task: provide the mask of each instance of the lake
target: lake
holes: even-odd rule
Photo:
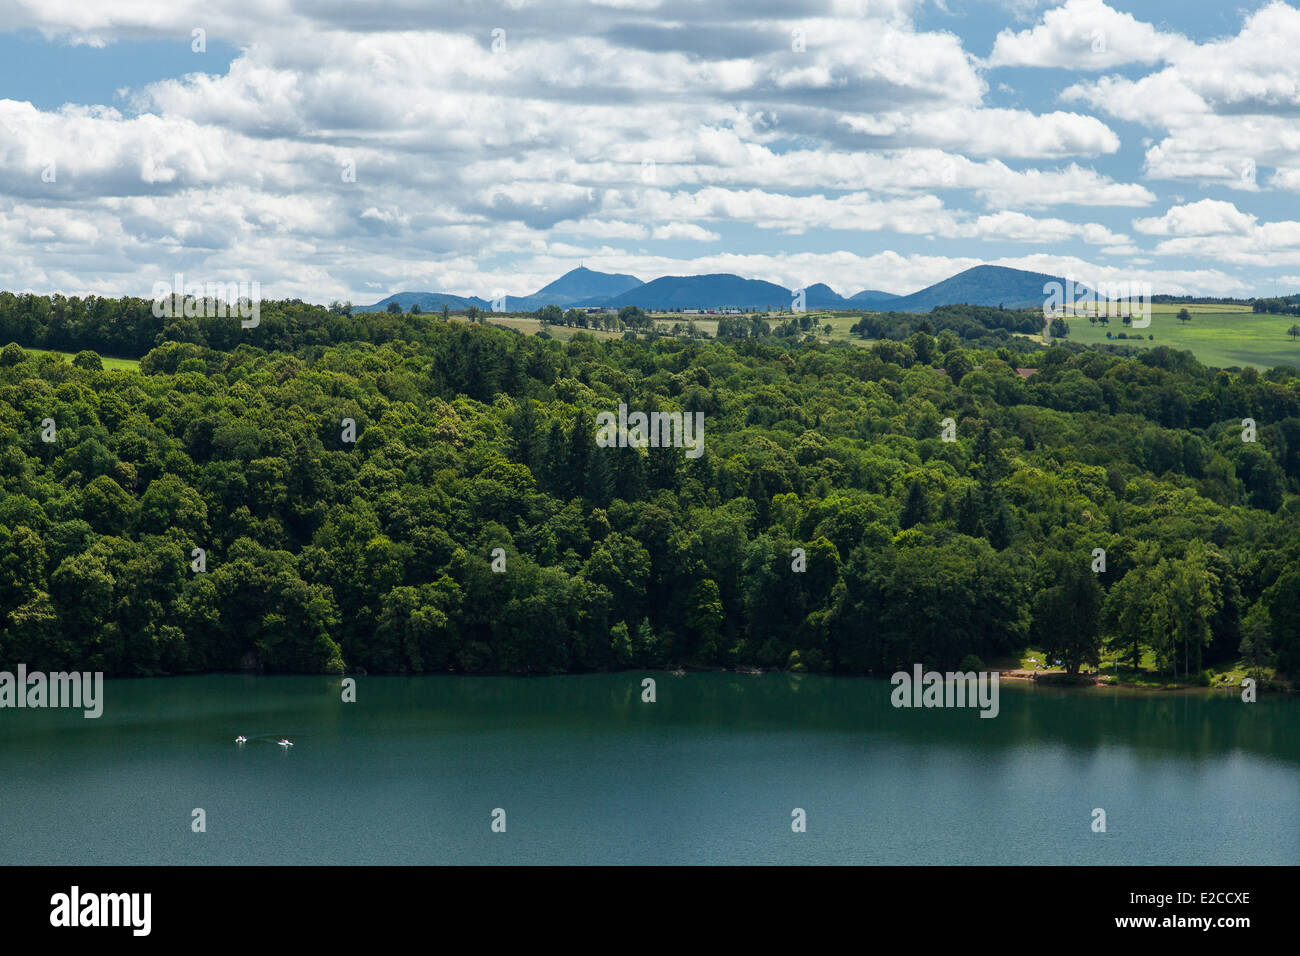
[[[1116,690],[1076,691],[1002,682],[999,716],[983,720],[975,709],[894,709],[887,681],[788,675],[627,673],[537,678],[435,676],[358,678],[356,703],[341,702],[339,678],[226,675],[106,681],[104,715],[96,720],[68,710],[0,710],[0,862],[47,864],[588,864],[1294,864],[1300,861],[1300,699],[1268,695],[1251,705],[1226,692],[1137,695]],[[642,677],[657,680],[657,702],[641,702]],[[1106,812],[1106,833],[1092,832],[1094,807]],[[793,809],[806,811],[806,832],[792,832]],[[206,833],[191,830],[194,808],[205,812]],[[496,808],[505,810],[505,833],[491,830]]]

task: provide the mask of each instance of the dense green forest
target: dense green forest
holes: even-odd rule
[[[851,334],[876,339],[905,340],[918,331],[931,335],[946,330],[971,343],[992,347],[1015,343],[1015,338],[1011,333],[1033,334],[1042,332],[1044,325],[1042,310],[1012,309],[965,305],[940,306],[927,314],[900,312],[867,313],[850,330]],[[1030,347],[1022,342],[1019,348]]]
[[[1131,356],[1060,343],[1049,350],[1012,336],[1024,316],[991,308],[865,317],[862,332],[888,339],[870,347],[820,344],[793,336],[701,341],[639,335],[603,342],[581,332],[566,342],[427,315],[346,314],[298,302],[263,302],[259,327],[241,330],[238,318],[154,318],[148,301],[4,295],[0,301],[0,509],[0,665],[141,675],[258,666],[281,672],[545,672],[688,664],[863,673],[995,658],[1034,642],[1075,667],[1095,662],[1101,645],[1154,654],[1161,670],[1182,678],[1238,656],[1294,674],[1300,667],[1300,390],[1294,369],[1217,371],[1161,346]],[[634,410],[704,413],[704,455],[692,460],[679,448],[597,448],[596,416],[622,404]],[[142,358],[138,371],[104,371],[97,354]],[[23,347],[83,351],[70,363]],[[1255,441],[1243,441],[1243,418],[1256,422]]]

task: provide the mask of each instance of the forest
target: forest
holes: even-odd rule
[[[631,330],[620,340],[577,333],[568,342],[429,314],[350,314],[296,301],[263,303],[258,328],[242,329],[237,318],[154,318],[149,300],[0,295],[0,507],[0,667],[154,675],[256,667],[270,672],[541,673],[672,666],[780,668],[851,675],[1002,658],[1033,642],[1078,671],[1108,647],[1153,660],[1172,679],[1198,681],[1213,664],[1241,659],[1293,675],[1300,667],[1300,388],[1294,368],[1215,370],[1165,346],[1129,354],[1057,342],[1049,349],[1012,335],[1028,319],[1019,312],[971,307],[863,318],[877,345],[823,344],[793,335],[690,341]],[[597,447],[596,416],[619,408],[704,414],[704,454],[692,460],[678,448]],[[104,370],[106,355],[140,359],[138,371]],[[78,353],[71,363],[36,348]]]

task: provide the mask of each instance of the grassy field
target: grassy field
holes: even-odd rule
[[[1111,318],[1109,332],[1155,336],[1139,340],[1106,340],[1107,327],[1089,324],[1087,317],[1082,315],[1069,319],[1070,341],[1088,344],[1110,344],[1148,347],[1163,345],[1182,350],[1190,350],[1204,364],[1217,367],[1254,366],[1265,369],[1284,364],[1300,367],[1300,341],[1294,341],[1285,333],[1294,324],[1300,324],[1298,317],[1252,313],[1247,306],[1201,305],[1153,305],[1150,327],[1140,330],[1127,330],[1117,318]],[[1192,319],[1184,323],[1176,319],[1179,308],[1188,308]]]
[[[1167,670],[1157,672],[1154,651],[1142,649],[1139,671],[1131,668],[1131,656],[1126,648],[1118,650],[1106,648],[1100,654],[1101,667],[1099,672],[1102,677],[1115,679],[1126,685],[1150,688],[1164,688],[1172,682],[1172,674]],[[1034,671],[1037,665],[1044,665],[1041,674],[1063,673],[1065,669],[1055,666],[1054,662],[1045,660],[1046,656],[1041,649],[1031,647],[1023,650],[1017,659],[997,662],[994,666]],[[1243,661],[1235,661],[1230,666],[1221,663],[1210,669],[1210,687],[1231,687],[1235,692],[1239,691],[1241,679],[1250,672]],[[1263,671],[1263,676],[1270,681],[1275,677],[1275,671],[1269,667]],[[1186,678],[1180,673],[1179,686],[1187,686]]]
[[[139,360],[118,358],[106,356],[100,356],[105,370],[124,370],[133,371],[139,369]],[[60,352],[56,351],[32,348],[24,348],[25,352],[59,356],[65,361],[71,361],[75,353]]]
[[[860,345],[872,344],[859,338],[850,337],[849,330],[861,318],[861,314],[810,310],[809,315],[817,327],[819,338],[825,341],[838,340]],[[712,338],[716,336],[718,319],[702,316],[692,316],[673,313],[650,313],[658,331],[667,335],[675,324],[686,325],[690,320],[705,337]],[[541,331],[541,323],[527,315],[505,315],[489,314],[486,319],[489,323],[531,334]],[[553,325],[548,328],[549,333],[557,339],[566,340],[578,332],[584,332],[599,338],[620,338],[624,333],[590,329],[579,329]],[[763,316],[773,327],[792,317],[789,313]],[[828,323],[834,329],[829,336],[821,332]],[[464,315],[452,315],[453,320],[465,321]]]
[[[536,334],[542,330],[543,326],[537,319],[524,315],[496,315],[488,314],[487,319],[489,324],[517,330],[526,334]],[[554,338],[564,341],[569,339],[578,332],[583,332],[598,338],[617,338],[622,336],[622,332],[613,332],[602,330],[572,328],[560,325],[552,325],[547,328],[548,333]],[[469,321],[462,315],[453,315],[451,321]]]
[[[825,341],[837,340],[863,344],[863,339],[850,337],[849,329],[862,318],[862,313],[819,310],[809,310],[807,314],[819,338]],[[710,337],[716,334],[718,320],[714,318],[684,316],[677,314],[656,314],[652,315],[661,330],[666,332],[675,324],[679,322],[685,325],[687,320],[694,319],[696,327]],[[796,316],[786,313],[758,314],[774,328]],[[827,324],[833,329],[828,336],[823,330]],[[751,318],[755,316],[749,315],[740,318]]]
[[[1253,365],[1263,370],[1278,365],[1300,365],[1300,341],[1292,341],[1285,331],[1300,321],[1297,317],[1253,313],[1249,306],[1154,304],[1150,326],[1141,330],[1129,330],[1113,316],[1109,327],[1090,324],[1085,313],[1070,317],[1070,341],[1090,345],[1127,345],[1144,348],[1160,345],[1191,351],[1204,364],[1222,368]],[[820,340],[839,341],[866,347],[873,342],[849,335],[849,329],[862,318],[859,312],[809,311]],[[674,324],[693,321],[697,329],[709,339],[716,335],[718,318],[667,313],[651,314],[659,331],[667,334]],[[530,316],[488,316],[488,322],[532,334],[541,330],[540,322]],[[581,330],[602,339],[621,337],[623,333],[550,326],[549,334],[564,341]],[[1136,335],[1140,331],[1143,339],[1106,339],[1106,332]],[[791,318],[789,313],[764,316],[774,326]],[[1192,317],[1186,324],[1176,319],[1179,309],[1186,307]],[[106,367],[121,360],[104,359]],[[832,330],[829,335],[822,331],[827,324]],[[1025,336],[1041,341],[1040,335]]]

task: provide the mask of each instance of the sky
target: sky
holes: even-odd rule
[[[0,0],[0,289],[71,295],[150,295],[158,282],[258,282],[264,297],[370,304],[398,290],[524,296],[578,265],[641,277],[729,272],[797,288],[823,281],[845,296],[868,288],[906,294],[981,262],[1029,269],[1093,283],[1151,282],[1155,293],[1248,296],[1300,292],[1300,9],[1280,2],[1213,3],[998,0],[583,0],[395,0],[384,5],[340,0]]]

